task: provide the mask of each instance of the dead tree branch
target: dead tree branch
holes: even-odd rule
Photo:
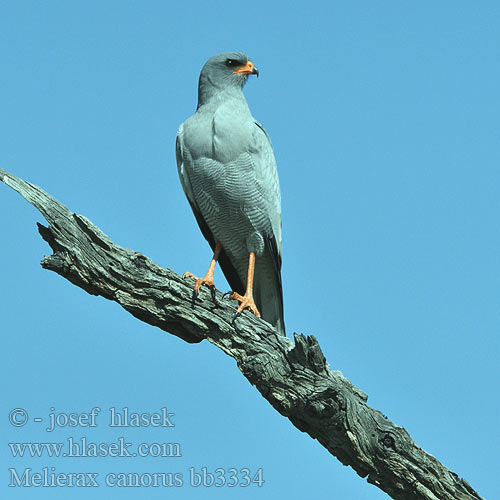
[[[41,261],[42,267],[54,271],[89,293],[117,302],[135,317],[191,343],[207,340],[235,359],[240,370],[279,413],[288,418],[299,429],[318,441],[345,465],[349,465],[360,475],[395,499],[432,500],[482,499],[468,483],[446,468],[435,458],[416,445],[404,428],[395,425],[380,412],[366,405],[367,395],[353,385],[339,372],[330,369],[314,336],[295,335],[295,344],[280,335],[267,323],[245,312],[234,322],[235,303],[217,292],[215,305],[208,292],[194,306],[191,301],[193,282],[157,265],[144,255],[119,246],[83,216],[73,213],[43,190],[0,169],[0,178],[40,211],[49,223],[48,227],[38,224],[38,231],[54,252]]]

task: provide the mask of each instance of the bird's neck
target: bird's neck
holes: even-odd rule
[[[243,94],[242,89],[239,85],[229,86],[220,89],[209,82],[202,82],[201,79],[198,88],[198,103],[197,110],[204,106],[216,107],[223,102],[230,99],[242,100],[246,102]]]

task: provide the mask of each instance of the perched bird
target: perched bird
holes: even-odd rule
[[[203,284],[210,287],[214,296],[214,270],[218,261],[233,291],[232,298],[240,302],[236,315],[246,308],[273,325],[281,334],[285,334],[281,272],[281,199],[276,164],[270,139],[262,125],[253,118],[242,90],[250,74],[259,75],[258,70],[244,53],[229,52],[213,56],[206,62],[200,74],[198,89],[198,104],[196,112],[179,127],[176,144],[177,165],[181,183],[202,232],[214,252],[210,266],[204,278],[198,278],[190,273],[185,274],[195,278],[194,298]]]

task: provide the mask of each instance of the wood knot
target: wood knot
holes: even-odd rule
[[[389,434],[385,434],[380,441],[380,442],[384,447],[392,449],[394,451],[396,451],[396,444],[394,438]]]

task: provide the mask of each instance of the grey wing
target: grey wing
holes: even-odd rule
[[[179,128],[176,139],[176,157],[178,172],[181,184],[184,192],[189,202],[193,209],[199,210],[198,206],[197,206],[190,180],[184,165],[184,155],[182,141],[183,127],[182,124]]]
[[[184,153],[182,145],[182,136],[183,128],[181,124],[177,133],[177,137],[175,141],[175,157],[177,161],[177,170],[184,194],[185,194],[193,211],[195,210],[200,211],[196,202],[191,184],[188,173],[186,171],[184,164]]]
[[[263,127],[259,122],[255,121],[257,127],[254,135],[255,149],[252,154],[256,171],[256,180],[260,184],[259,189],[263,195],[263,200],[266,205],[265,208],[271,224],[272,230],[272,236],[276,242],[277,259],[279,256],[279,268],[281,268],[282,240],[281,199],[277,169],[272,145],[269,136]]]
[[[277,169],[273,149],[269,136],[261,124],[255,120],[254,142],[252,156],[258,188],[262,196],[263,207],[270,222],[271,232],[265,235],[266,253],[272,261],[272,269],[262,269],[262,275],[256,281],[256,304],[261,308],[262,316],[274,325],[280,333],[285,334],[285,329],[283,313],[283,296],[281,276],[282,258],[282,234],[281,211],[281,199]],[[260,289],[259,283],[264,284]]]
[[[189,176],[185,168],[184,159],[184,154],[182,142],[182,136],[183,128],[181,124],[176,139],[176,156],[178,172],[181,184],[184,192],[189,202],[199,226],[205,238],[213,249],[215,248],[215,242],[212,234],[204,220],[195,198],[194,192],[192,188]]]

